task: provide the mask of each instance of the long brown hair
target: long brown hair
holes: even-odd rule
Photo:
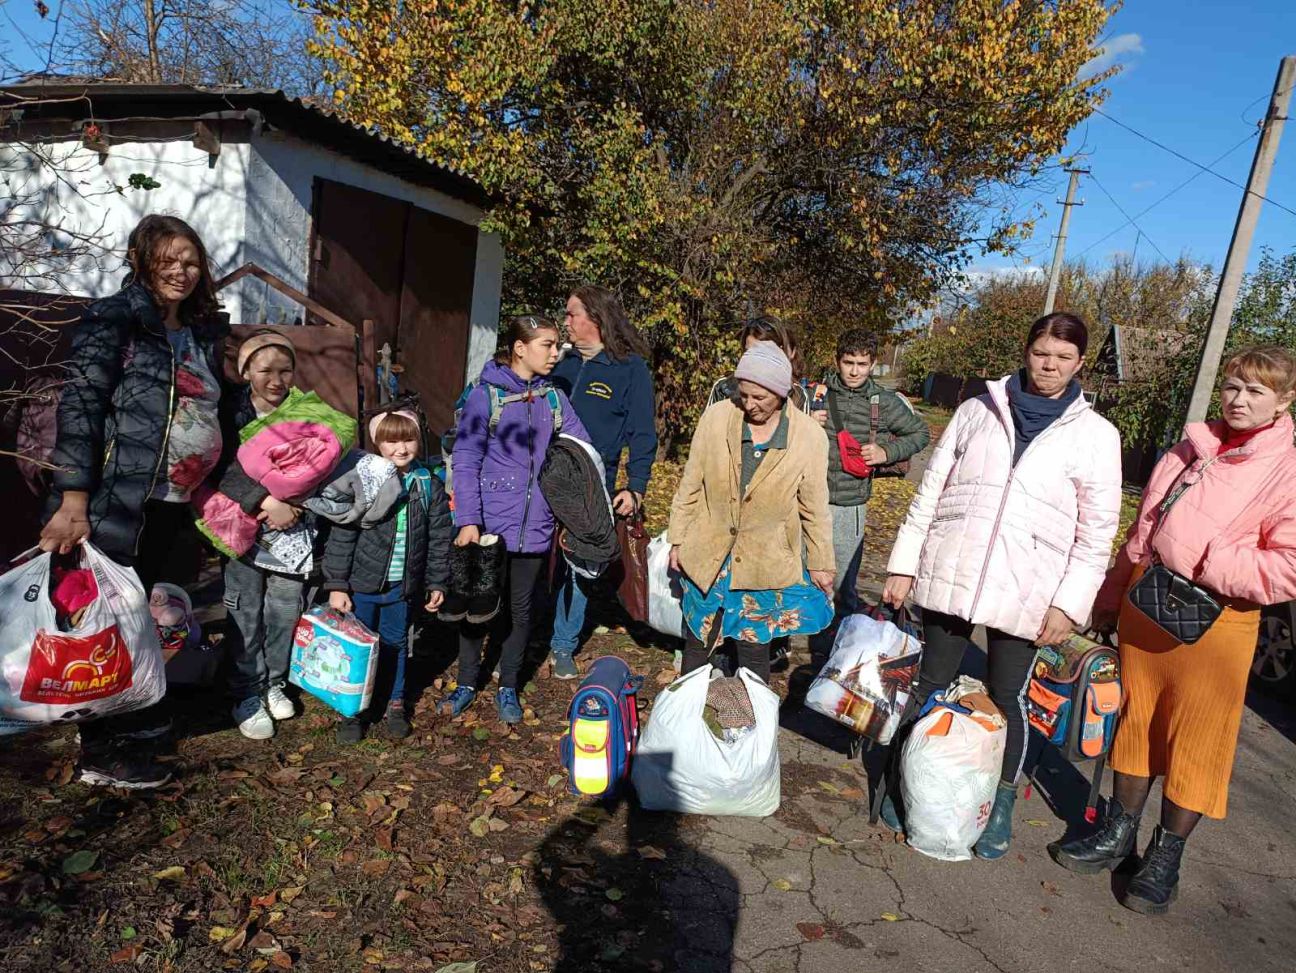
[[[528,344],[537,338],[539,331],[550,330],[559,335],[559,329],[556,323],[539,315],[521,315],[510,319],[500,340],[500,345],[494,357],[496,363],[505,366],[511,365],[514,345],[519,341]]]
[[[647,361],[650,354],[647,344],[629,319],[622,303],[617,295],[609,289],[594,284],[585,284],[575,289],[570,296],[580,301],[587,313],[598,325],[604,349],[613,360],[622,360],[635,353]]]
[[[199,258],[199,281],[193,292],[180,304],[179,315],[184,323],[203,321],[219,309],[207,251],[199,235],[189,224],[177,217],[151,213],[141,219],[129,236],[127,258],[131,271],[130,280],[139,282],[152,294],[156,295],[155,282],[156,267],[162,250],[168,240],[177,237],[185,239],[195,247]]]

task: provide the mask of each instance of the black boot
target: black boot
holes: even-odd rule
[[[483,624],[493,619],[499,613],[505,569],[505,548],[502,538],[497,538],[494,544],[486,545],[468,545],[474,553],[475,570],[467,610],[467,621],[472,624]]]
[[[1049,854],[1055,862],[1068,870],[1082,874],[1091,874],[1116,868],[1136,850],[1139,818],[1126,813],[1120,802],[1113,798],[1108,803],[1104,822],[1098,831],[1086,837],[1064,842],[1053,842],[1048,847]]]
[[[450,554],[450,574],[449,585],[442,605],[437,613],[441,620],[447,622],[457,622],[463,620],[468,612],[468,600],[472,590],[474,557],[473,550],[474,544],[462,547],[452,546]]]
[[[1158,825],[1138,870],[1132,878],[1120,902],[1127,908],[1145,915],[1163,915],[1177,896],[1180,863],[1185,845],[1185,839],[1166,831]]]

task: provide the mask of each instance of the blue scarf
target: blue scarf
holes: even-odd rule
[[[1011,376],[1007,384],[1007,390],[1015,437],[1013,464],[1016,464],[1032,440],[1063,414],[1080,395],[1081,391],[1078,381],[1073,378],[1060,398],[1056,399],[1028,392],[1026,373],[1024,369]]]

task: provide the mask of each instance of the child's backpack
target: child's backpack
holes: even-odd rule
[[[495,434],[504,407],[514,402],[526,401],[536,397],[544,397],[549,404],[553,417],[553,433],[555,437],[561,432],[563,421],[561,401],[558,391],[553,385],[546,384],[527,392],[509,393],[498,386],[487,384],[489,404],[488,437]],[[443,435],[441,441],[443,458],[448,467],[452,455],[462,414],[470,394],[483,382],[479,378],[469,382],[455,402],[452,424]]]
[[[1039,651],[1028,689],[1027,714],[1031,728],[1057,747],[1064,758],[1070,761],[1096,760],[1084,817],[1091,823],[1096,820],[1096,804],[1106,758],[1113,739],[1122,698],[1119,655],[1115,647],[1094,642],[1079,635],[1072,635],[1059,644],[1042,647]]]
[[[1121,700],[1120,664],[1117,649],[1074,634],[1061,643],[1040,648],[1029,687],[1027,704],[1029,724],[1070,761],[1095,759],[1104,756],[1110,748]]]
[[[610,797],[628,776],[631,759],[638,744],[639,728],[636,697],[644,678],[632,674],[628,665],[620,658],[607,656],[594,661],[574,696],[568,712],[569,731],[560,742],[560,759],[569,776],[569,788],[573,794],[590,797]]]

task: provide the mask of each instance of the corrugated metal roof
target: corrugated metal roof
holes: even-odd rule
[[[423,158],[416,150],[372,128],[353,123],[331,109],[287,94],[281,90],[226,86],[160,85],[61,77],[33,78],[17,84],[0,86],[0,109],[23,109],[25,119],[59,119],[170,118],[224,111],[258,110],[270,125],[315,141],[409,181],[431,187],[482,208],[493,200],[475,180],[459,171]]]

